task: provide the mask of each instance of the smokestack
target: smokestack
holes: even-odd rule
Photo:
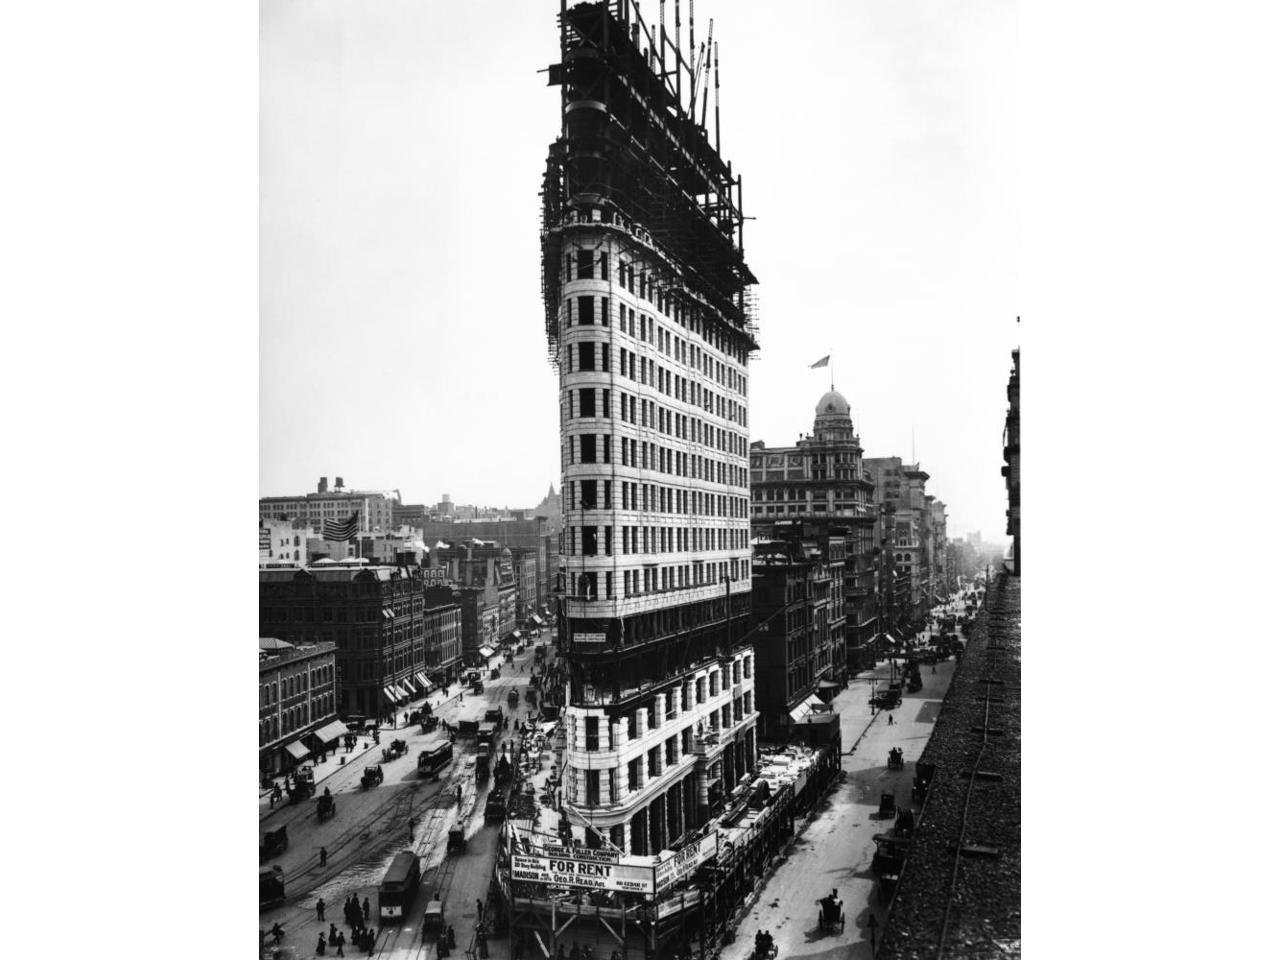
[[[321,477],[318,485],[317,492],[324,495],[328,490],[328,477]]]

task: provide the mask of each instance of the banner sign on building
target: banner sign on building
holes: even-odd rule
[[[696,843],[688,845],[674,853],[665,855],[655,869],[655,885],[658,892],[686,879],[701,865],[716,855],[718,850],[718,833],[714,830]]]
[[[583,854],[594,854],[603,852],[574,848],[572,858],[555,856],[536,856],[513,854],[511,860],[511,876],[513,880],[543,883],[572,888],[606,890],[631,893],[654,894],[654,869],[650,859],[634,857],[586,858]]]
[[[606,634],[602,632],[574,632],[573,639],[576,644],[604,644],[606,641]]]

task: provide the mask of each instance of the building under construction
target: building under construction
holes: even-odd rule
[[[777,838],[767,830],[726,852],[722,871],[714,837],[724,816],[743,817],[759,785],[753,650],[746,635],[751,612],[748,404],[748,360],[757,347],[752,275],[743,258],[742,179],[719,154],[719,58],[712,20],[700,39],[692,3],[658,3],[656,24],[644,20],[637,0],[560,5],[560,60],[549,67],[548,83],[562,92],[562,132],[551,146],[543,180],[542,279],[549,356],[559,373],[563,481],[558,630],[568,681],[563,754],[557,763],[555,842],[513,837],[498,879],[525,891],[511,903],[514,935],[554,944],[564,871],[612,873],[610,915],[616,922],[632,915],[649,954],[685,935],[689,914],[713,916],[704,944],[722,930],[737,888],[729,878]],[[678,882],[653,871],[679,857]],[[708,881],[692,895],[685,887],[696,871]],[[600,921],[622,944],[628,940],[598,912]],[[513,860],[523,844],[525,863],[520,869]]]

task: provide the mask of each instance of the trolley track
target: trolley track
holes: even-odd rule
[[[475,783],[474,770],[465,760],[475,755],[474,746],[457,752],[446,776],[442,770],[439,781],[423,780],[393,788],[394,793],[354,824],[327,842],[327,863],[321,868],[318,852],[311,854],[285,875],[287,895],[282,905],[272,910],[286,913],[277,919],[289,940],[316,924],[310,901],[354,867],[364,866],[399,849],[411,849],[423,859],[422,891],[439,894],[449,905],[460,905],[456,897],[451,897],[459,858],[448,853],[446,845],[448,831],[459,818],[466,823],[470,834],[476,811],[483,808],[484,791]],[[434,938],[424,941],[420,922],[412,922],[416,905],[402,923],[378,929],[372,956],[425,959],[434,956]],[[345,929],[336,895],[325,893],[326,899],[334,900],[325,920]],[[411,816],[418,818],[413,843],[397,843]],[[514,683],[490,686],[495,691],[528,686],[531,678],[511,676]],[[507,739],[519,741],[514,728],[494,744],[495,749]],[[464,789],[461,809],[455,798],[459,786]],[[507,709],[513,718],[518,714],[499,700],[493,704]],[[377,918],[371,915],[370,922],[376,926]],[[437,708],[438,715],[445,715],[443,708]],[[368,887],[368,880],[357,886]]]

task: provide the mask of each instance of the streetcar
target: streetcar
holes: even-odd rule
[[[447,738],[439,738],[428,743],[419,754],[417,767],[419,774],[427,776],[434,776],[453,759],[453,746]]]
[[[421,879],[420,859],[411,851],[403,851],[395,856],[381,882],[378,893],[379,919],[383,921],[403,921],[418,892]]]
[[[260,868],[259,875],[260,909],[265,909],[276,906],[284,902],[285,898],[285,890],[282,867],[274,865]]]

